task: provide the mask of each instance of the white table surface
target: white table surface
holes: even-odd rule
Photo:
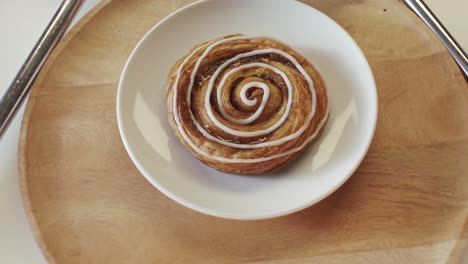
[[[24,105],[5,135],[0,141],[0,264],[47,263],[33,237],[23,209],[18,183],[17,160],[17,146],[22,115],[24,110]],[[60,4],[62,0],[28,0],[12,1],[0,0],[0,96],[6,90],[18,70]],[[427,3],[464,48],[468,51],[468,21],[464,17],[468,8],[468,0],[426,0]],[[74,23],[99,2],[99,0],[86,0]],[[468,263],[468,249],[466,253],[461,263]]]

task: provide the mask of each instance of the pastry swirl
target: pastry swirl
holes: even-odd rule
[[[280,168],[296,157],[311,143],[316,139],[327,119],[329,110],[325,85],[319,73],[310,62],[288,47],[272,39],[239,35],[228,35],[196,46],[176,63],[169,72],[166,105],[170,124],[180,142],[196,157],[206,164],[220,171],[241,174],[256,174]]]

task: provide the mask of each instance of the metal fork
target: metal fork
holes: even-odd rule
[[[38,41],[0,101],[0,139],[1,139],[13,117],[30,91],[31,86],[43,64],[64,34],[70,23],[82,4],[84,0],[64,0]]]

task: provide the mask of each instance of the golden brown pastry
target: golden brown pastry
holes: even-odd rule
[[[328,117],[328,101],[325,85],[319,73],[309,61],[288,47],[274,40],[262,37],[253,37],[242,35],[229,35],[194,46],[188,54],[179,59],[169,72],[166,104],[170,124],[180,142],[197,158],[206,164],[220,171],[239,174],[256,174],[280,168],[302,153],[317,137]]]

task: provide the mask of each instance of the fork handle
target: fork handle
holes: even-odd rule
[[[462,47],[460,46],[443,25],[437,18],[423,0],[404,0],[404,3],[432,30],[446,47],[453,57],[458,64],[464,74],[466,80],[468,80],[468,61],[467,56]]]
[[[13,117],[30,91],[31,86],[41,67],[65,32],[73,18],[83,2],[83,0],[64,0],[26,60],[0,101],[0,139],[1,139]]]

